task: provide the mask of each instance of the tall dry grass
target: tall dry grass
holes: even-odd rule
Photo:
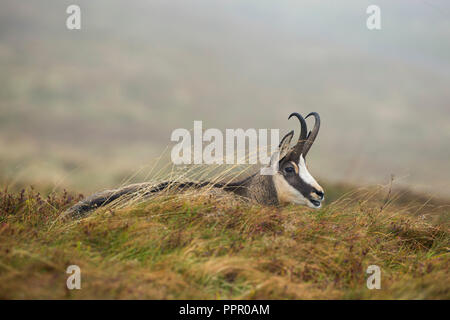
[[[250,203],[224,193],[164,193],[149,200],[132,202],[98,210],[86,218],[78,221],[59,219],[62,212],[77,200],[66,193],[53,194],[45,198],[32,190],[16,193],[1,192],[0,198],[0,297],[4,299],[26,298],[77,299],[120,299],[124,298],[141,299],[342,299],[450,299],[449,272],[449,253],[448,206],[434,201],[424,201],[417,196],[383,188],[367,188],[359,189],[327,186],[328,194],[335,199],[318,211],[299,206],[265,207]],[[73,264],[80,266],[82,274],[82,290],[71,290],[66,289],[66,268]],[[381,268],[381,290],[370,290],[366,288],[367,267],[374,264]]]

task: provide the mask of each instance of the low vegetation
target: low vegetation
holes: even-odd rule
[[[145,202],[120,209],[101,209],[84,219],[76,221],[64,219],[61,214],[68,207],[80,198],[63,191],[44,197],[32,189],[16,193],[0,192],[0,299],[7,299],[235,299],[450,299],[449,270],[449,207],[442,203],[432,202],[410,194],[377,188],[353,190],[335,186],[327,188],[330,202],[318,211],[294,205],[277,208],[254,205],[226,195],[216,194],[193,195],[189,194],[163,195]],[[81,290],[68,290],[66,268],[70,265],[78,265],[81,269]],[[378,265],[381,270],[381,290],[369,290],[366,285],[368,276],[366,272],[368,265]]]

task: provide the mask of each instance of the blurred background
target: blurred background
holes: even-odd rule
[[[311,173],[322,181],[358,184],[389,183],[391,174],[395,174],[397,184],[436,195],[449,196],[450,120],[450,2],[442,0],[267,1],[261,0],[193,1],[151,0],[116,1],[108,0],[35,1],[0,0],[0,185],[18,188],[31,184],[39,188],[67,188],[72,191],[87,192],[116,185],[136,173],[133,179],[138,181],[148,174],[147,168],[168,148],[172,131],[177,128],[193,128],[193,120],[203,120],[203,128],[280,128],[282,133],[298,128],[298,122],[287,119],[288,113],[318,111],[322,119],[321,131],[307,158]],[[366,28],[366,8],[372,4],[380,5],[382,30],[372,32]],[[71,3],[81,6],[81,30],[68,30],[66,9]]]

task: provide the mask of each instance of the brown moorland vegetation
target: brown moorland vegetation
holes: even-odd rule
[[[98,210],[86,218],[74,221],[61,219],[61,213],[80,197],[63,192],[54,193],[45,198],[32,189],[16,193],[0,192],[0,299],[7,299],[308,299],[450,299],[449,272],[449,207],[444,203],[428,201],[410,193],[374,188],[355,189],[339,186],[328,186],[329,204],[316,212],[304,207],[292,205],[276,208],[258,206],[226,195],[214,194],[190,194],[162,195],[150,200],[118,209],[107,208]],[[366,286],[367,275],[366,270],[369,265],[378,265],[381,269],[381,290],[369,290]],[[81,267],[81,290],[68,290],[66,268],[74,264]]]

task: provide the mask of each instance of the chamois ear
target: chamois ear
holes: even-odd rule
[[[279,155],[280,155],[279,151],[275,151],[271,156],[269,164],[267,168],[262,168],[265,169],[266,169],[264,174],[271,175],[275,174],[278,170],[279,166],[279,159],[280,159]]]
[[[290,132],[284,136],[279,145],[278,150],[271,155],[270,161],[268,167],[262,168],[261,174],[264,175],[272,175],[276,174],[277,171],[278,173],[279,165],[279,161],[285,157],[289,151],[290,149],[290,143],[294,133],[294,131]]]
[[[294,134],[294,131],[291,131],[285,135],[282,139],[279,145],[278,152],[279,150],[279,158],[280,160],[284,158],[286,156],[290,149],[290,143]]]

